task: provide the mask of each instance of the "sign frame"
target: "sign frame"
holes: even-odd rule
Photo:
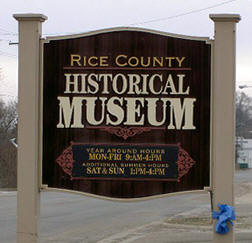
[[[25,243],[39,242],[40,196],[40,191],[47,188],[41,185],[41,119],[40,87],[41,63],[41,45],[42,23],[48,18],[41,14],[14,14],[13,16],[19,23],[19,124],[18,131],[19,137],[18,160],[18,189],[17,212],[17,243]],[[209,181],[213,178],[210,190],[213,194],[213,209],[217,210],[217,203],[225,203],[234,206],[234,173],[235,115],[234,107],[235,85],[235,57],[236,35],[236,25],[241,19],[240,14],[211,14],[209,17],[214,21],[215,27],[215,36],[213,52],[213,73],[212,104],[213,102],[212,112],[211,137],[212,135],[211,163],[213,163],[212,174]],[[214,232],[213,242],[218,243],[227,243],[234,242],[234,232],[232,227],[227,235],[219,235],[214,231],[215,223],[212,231]],[[223,110],[227,110],[225,117],[223,119]],[[225,99],[222,99],[222,94],[226,95]],[[227,117],[231,123],[226,123]],[[225,173],[224,179],[222,174],[223,170]],[[61,190],[52,188],[52,190],[63,191]],[[225,59],[226,55],[230,58]],[[227,151],[231,152],[227,155]]]
[[[213,47],[214,42],[211,38],[207,37],[201,37],[184,35],[165,32],[143,28],[133,27],[116,27],[112,28],[98,30],[76,34],[71,35],[53,36],[46,37],[40,40],[40,52],[41,62],[40,60],[41,70],[43,69],[43,48],[44,44],[48,43],[55,40],[65,40],[78,38],[91,36],[99,34],[115,32],[120,31],[134,31],[147,33],[159,35],[163,36],[168,37],[178,38],[188,40],[203,41],[211,46],[211,53],[210,76],[210,131],[209,140],[210,138],[209,147],[209,186],[205,187],[202,189],[190,190],[174,192],[165,193],[158,195],[142,197],[137,198],[141,201],[141,198],[144,200],[149,197],[152,198],[158,197],[156,198],[171,196],[178,194],[190,193],[193,192],[208,193],[210,188],[212,188],[212,157],[212,125],[213,121],[212,116],[212,101],[213,67]],[[136,199],[134,198],[121,198],[105,196],[97,195],[92,193],[84,192],[79,191],[60,188],[51,187],[42,184],[42,162],[42,153],[43,149],[41,144],[41,160],[40,164],[41,172],[41,188],[49,190],[58,191],[62,191],[71,192],[80,195],[80,194],[87,195],[92,197],[103,198],[110,200],[129,201]],[[41,71],[40,75],[41,81],[41,116],[42,118],[40,122],[41,130],[41,134],[43,134],[43,80],[43,71]],[[105,182],[108,179],[104,179]]]

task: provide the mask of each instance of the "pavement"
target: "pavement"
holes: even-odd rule
[[[114,203],[101,200],[87,199],[84,197],[74,195],[50,192],[46,192],[42,194],[41,225],[41,243],[152,243],[199,243],[212,242],[213,235],[209,194],[204,193],[175,196],[165,199],[159,199],[138,203],[138,207],[133,203]],[[241,243],[252,243],[252,170],[236,171],[235,186],[235,207],[237,219],[234,227],[236,242]],[[0,193],[2,213],[0,219],[0,224],[3,230],[0,236],[0,243],[6,243],[15,242],[15,230],[13,226],[15,223],[16,191],[2,191],[1,189]]]
[[[154,242],[157,243],[201,243],[212,242],[213,238],[213,222],[211,218],[211,211],[209,205],[203,204],[203,206],[184,212],[175,215],[171,217],[167,217],[166,219],[150,223],[134,229],[119,233],[98,242],[99,243],[117,243],[121,242],[126,243],[150,243]],[[244,243],[252,243],[252,182],[243,182],[235,185],[235,200],[236,204],[235,208],[236,212],[236,218],[234,230],[235,232],[235,242]]]
[[[204,243],[213,241],[213,221],[211,218],[211,206],[202,202],[202,206],[193,209],[185,212],[180,213],[159,221],[153,222],[131,230],[126,230],[105,239],[99,241],[98,243],[117,243],[121,242],[126,243],[153,243],[151,242],[160,243]],[[234,228],[235,236],[235,242],[242,243],[252,243],[252,182],[243,181],[235,183],[235,203],[236,219]],[[203,202],[206,197],[202,196],[199,201]],[[248,170],[250,174],[252,170]]]

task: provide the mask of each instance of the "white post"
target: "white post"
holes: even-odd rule
[[[213,86],[212,90],[213,110],[213,129],[212,133],[213,137],[212,153],[213,165],[213,176],[212,180],[213,188],[213,206],[214,210],[218,211],[218,203],[231,205],[234,206],[234,179],[235,157],[235,53],[236,31],[236,24],[240,19],[240,15],[232,14],[211,14],[210,17],[215,23],[215,34],[213,56]],[[225,235],[214,233],[213,240],[214,243],[230,243],[234,242],[234,235],[233,228],[230,226],[230,232]]]
[[[17,243],[30,243],[39,242],[39,230],[40,208],[40,195],[39,184],[40,180],[39,175],[39,125],[40,117],[39,113],[40,97],[39,73],[40,63],[40,42],[42,22],[46,20],[46,16],[39,14],[16,14],[12,16],[19,22],[19,55],[18,64],[19,72],[18,77],[19,81],[18,90],[18,114],[19,119],[18,126],[18,177],[17,184],[18,188],[17,205]]]

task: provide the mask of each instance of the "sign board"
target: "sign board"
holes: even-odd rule
[[[76,190],[109,197],[130,198],[190,190],[201,189],[209,185],[210,141],[210,102],[211,46],[206,38],[197,38],[174,35],[136,28],[119,28],[80,35],[48,38],[43,43],[43,183],[50,187]]]

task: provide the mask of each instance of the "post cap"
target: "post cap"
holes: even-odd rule
[[[42,14],[27,13],[25,14],[14,14],[13,17],[18,21],[36,21],[43,22],[48,19],[47,16],[46,16]]]
[[[238,14],[210,14],[209,17],[210,18],[215,22],[234,22],[238,23],[241,19],[241,16]]]

